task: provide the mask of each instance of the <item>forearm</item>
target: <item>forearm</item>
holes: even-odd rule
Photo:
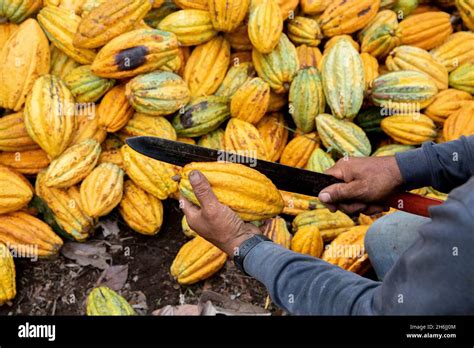
[[[315,258],[290,251],[270,242],[263,242],[249,252],[244,261],[245,271],[265,285],[275,303],[291,314],[304,315],[368,315],[373,314],[372,307],[372,302],[375,290],[379,287],[380,283],[372,281]]]
[[[439,144],[427,143],[423,144],[422,148],[407,152],[397,154],[396,158],[405,184],[404,185],[406,190],[428,186],[432,186],[436,189],[444,192],[448,192],[468,181],[471,176],[474,175],[474,136],[470,136],[446,143]]]

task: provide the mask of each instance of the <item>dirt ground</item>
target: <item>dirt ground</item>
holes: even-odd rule
[[[190,286],[180,286],[171,276],[169,270],[172,262],[179,249],[187,240],[181,229],[181,220],[182,214],[176,201],[165,201],[165,220],[162,228],[158,235],[150,237],[141,235],[129,229],[114,210],[113,215],[118,221],[121,232],[104,237],[100,229],[88,243],[100,243],[106,247],[107,253],[111,255],[110,265],[128,265],[128,277],[120,292],[129,302],[138,306],[140,314],[150,314],[155,310],[167,305],[197,304],[202,293],[208,290],[221,294],[231,299],[235,299],[261,307],[265,306],[267,295],[265,288],[259,283],[236,270],[232,262],[228,262],[221,271],[206,281]],[[78,265],[75,261],[60,255],[56,259],[36,261],[21,259],[15,261],[17,272],[17,295],[11,306],[6,305],[0,308],[0,315],[85,315],[85,299],[90,290],[101,282],[103,270],[95,267]],[[275,312],[275,308],[271,305],[268,309]]]

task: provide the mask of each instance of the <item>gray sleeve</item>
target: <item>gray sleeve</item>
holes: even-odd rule
[[[405,184],[405,189],[409,190],[426,186],[432,186],[436,189],[443,192],[449,192],[456,187],[460,186],[467,182],[474,173],[474,136],[463,137],[458,140],[440,144],[428,143],[424,143],[422,147],[418,149],[402,153],[396,154],[396,159],[402,174]]]

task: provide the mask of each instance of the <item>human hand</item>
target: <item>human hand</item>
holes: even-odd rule
[[[319,196],[320,201],[326,205],[333,212],[339,209],[349,214],[356,214],[363,213],[367,215],[371,215],[389,210],[382,202],[400,188],[403,182],[402,176],[395,157],[385,157],[353,158],[339,160],[336,165],[324,172],[346,182],[344,183],[332,185],[322,190]]]
[[[200,236],[207,240],[225,252],[232,258],[236,252],[238,247],[246,240],[257,234],[261,234],[260,230],[250,223],[246,223],[232,210],[219,202],[214,194],[208,181],[202,173],[195,170],[190,173],[189,179],[196,197],[200,203],[200,207],[187,200],[184,196],[180,195],[180,202],[190,228],[197,232]]]

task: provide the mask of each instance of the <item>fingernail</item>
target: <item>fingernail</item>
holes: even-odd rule
[[[319,200],[324,203],[330,203],[332,202],[330,194],[326,192],[321,192],[319,196]]]
[[[192,170],[189,176],[189,180],[190,178],[191,183],[196,183],[200,178],[200,174],[197,170],[193,170],[193,172]]]

